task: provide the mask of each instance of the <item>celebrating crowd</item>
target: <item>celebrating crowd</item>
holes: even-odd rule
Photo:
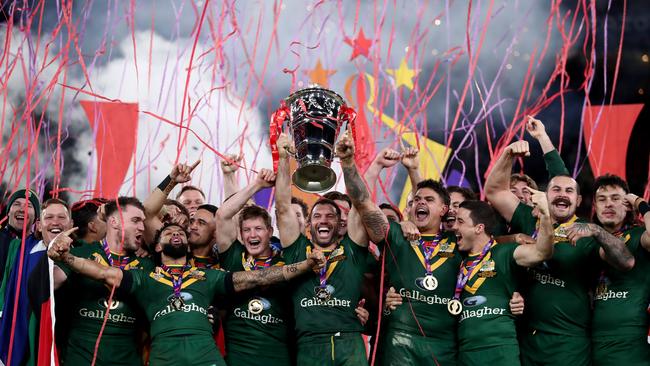
[[[467,188],[445,185],[420,175],[417,149],[381,149],[362,177],[355,164],[353,140],[346,132],[335,146],[347,192],[328,192],[310,206],[292,195],[289,161],[295,147],[286,134],[279,135],[277,171],[262,169],[246,187],[238,187],[235,177],[241,156],[231,156],[222,162],[224,200],[218,207],[207,202],[201,188],[189,185],[194,165],[178,164],[143,202],[134,197],[85,200],[71,204],[55,198],[41,203],[33,190],[17,190],[7,199],[4,225],[0,232],[0,364],[37,364],[42,359],[46,317],[39,307],[51,298],[55,323],[56,357],[62,365],[312,365],[457,365],[650,365],[649,323],[650,315],[650,206],[618,176],[606,175],[594,179],[593,217],[587,219],[576,217],[576,208],[583,204],[578,183],[571,177],[540,121],[529,117],[526,130],[541,146],[549,176],[545,192],[526,174],[511,174],[516,158],[532,159],[527,141],[517,141],[506,147],[491,169],[484,186],[485,202]],[[406,167],[413,189],[404,210],[371,199],[382,170],[399,164]],[[258,191],[274,186],[276,232],[272,223],[272,213],[250,201]],[[173,200],[170,192],[182,185]]]

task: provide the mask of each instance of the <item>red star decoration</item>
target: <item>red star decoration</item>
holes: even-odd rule
[[[362,27],[356,38],[352,39],[346,37],[345,42],[353,48],[353,51],[350,60],[354,59],[360,55],[364,55],[367,59],[369,55],[369,48],[371,47],[373,40],[365,38],[365,36]]]

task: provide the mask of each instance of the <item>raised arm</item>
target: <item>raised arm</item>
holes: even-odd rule
[[[223,175],[223,182],[224,198],[227,199],[236,193],[239,189],[239,185],[236,176],[236,172],[243,157],[243,155],[230,154],[225,156],[230,160],[222,159],[221,162],[221,168]]]
[[[420,163],[419,156],[419,152],[417,148],[412,147],[408,147],[402,152],[401,163],[407,170],[411,184],[412,190],[423,180],[420,174],[419,167]]]
[[[388,220],[376,204],[372,201],[365,183],[359,174],[354,159],[354,144],[352,139],[347,132],[336,145],[336,154],[340,159],[347,191],[354,207],[358,212],[368,237],[375,243],[381,242],[385,239],[389,226]],[[348,233],[354,241],[353,235],[360,235],[357,230],[363,229],[352,225],[348,225]]]
[[[544,124],[540,120],[536,119],[529,115],[526,128],[530,135],[538,141],[542,150],[544,155],[544,159],[548,174],[550,179],[558,175],[568,175],[569,173],[559,153],[555,148],[550,138],[546,132]]]
[[[517,141],[506,147],[494,165],[486,180],[485,187],[486,198],[506,221],[510,222],[515,211],[519,203],[519,199],[510,191],[510,177],[514,158],[518,156],[530,156],[528,141]]]
[[[261,286],[266,286],[279,283],[285,281],[289,281],[299,276],[312,271],[317,271],[324,267],[326,262],[323,254],[319,251],[312,251],[306,260],[297,263],[281,266],[273,266],[262,270],[250,271],[244,271],[234,272],[232,278],[235,291],[242,291]]]
[[[377,154],[364,175],[365,182],[369,183],[368,184],[368,188],[370,192],[375,192],[380,176],[382,169],[394,166],[400,161],[401,154],[393,149],[388,148],[384,148]]]
[[[628,206],[635,212],[639,212],[642,217],[644,222],[645,230],[640,239],[640,243],[645,250],[650,252],[650,207],[647,202],[640,197],[634,194],[629,193],[625,197]]]
[[[175,165],[170,173],[152,192],[143,203],[145,210],[145,214],[146,218],[156,217],[163,206],[170,192],[180,183],[184,183],[190,181],[192,171],[197,167],[200,162],[200,159],[192,165],[179,164]]]
[[[280,239],[282,247],[288,247],[297,240],[300,234],[300,226],[296,214],[291,205],[291,187],[289,157],[289,151],[293,151],[293,149],[289,136],[283,133],[279,137],[277,141],[277,145],[279,153],[278,169],[277,173],[275,194],[276,202],[276,216]]]
[[[534,245],[530,245],[524,244],[517,247],[514,252],[514,259],[518,265],[526,267],[532,267],[546,260],[550,259],[553,255],[553,230],[547,198],[545,192],[543,192],[531,189],[532,195],[531,199],[537,210],[540,223],[536,240]]]
[[[237,192],[225,201],[216,213],[216,226],[217,234],[215,235],[219,252],[222,253],[228,250],[237,237],[237,229],[238,225],[233,219],[236,215],[253,195],[263,188],[272,187],[275,181],[275,175],[272,170],[265,169],[261,169],[259,173],[254,180],[249,183],[245,188]]]

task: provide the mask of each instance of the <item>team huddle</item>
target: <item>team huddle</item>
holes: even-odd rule
[[[516,141],[505,148],[486,178],[483,202],[472,191],[419,176],[419,151],[382,149],[362,176],[356,167],[353,139],[346,133],[336,145],[347,193],[328,192],[310,206],[292,195],[289,162],[295,148],[286,134],[279,135],[277,171],[262,169],[246,187],[238,187],[235,177],[241,156],[230,156],[222,162],[224,200],[219,207],[209,204],[199,188],[187,184],[196,165],[178,164],[143,203],[135,197],[84,200],[71,205],[56,198],[41,203],[34,191],[18,190],[7,200],[6,221],[0,233],[0,334],[25,334],[33,323],[12,319],[14,288],[25,288],[25,306],[33,303],[31,286],[40,280],[36,269],[41,261],[53,260],[50,276],[55,298],[57,355],[62,365],[225,365],[367,365],[371,362],[382,365],[650,365],[650,216],[648,203],[629,191],[626,181],[612,174],[595,178],[592,219],[577,218],[576,209],[581,203],[580,187],[566,168],[540,121],[529,117],[526,130],[541,146],[549,176],[545,193],[526,174],[511,174],[515,159],[530,156],[528,141]],[[382,171],[398,164],[405,166],[413,188],[404,212],[387,203],[378,204],[371,199]],[[274,186],[276,233],[270,212],[250,201],[258,191]],[[12,364],[34,364],[38,352],[28,346],[0,350],[0,357],[12,352]],[[174,200],[167,197],[178,185],[184,185]],[[15,284],[18,272],[24,270],[27,277]]]

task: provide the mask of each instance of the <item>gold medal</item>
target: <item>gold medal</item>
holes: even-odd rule
[[[461,302],[457,299],[453,299],[449,301],[447,306],[449,313],[455,316],[461,313],[463,307]]]
[[[173,309],[179,311],[183,308],[184,304],[185,306],[183,298],[179,296],[174,296],[170,299],[170,303]]]
[[[422,280],[422,286],[427,290],[431,291],[435,290],[438,286],[438,280],[431,274],[427,274]]]
[[[331,295],[329,291],[325,288],[317,287],[315,293],[316,298],[322,301],[327,301],[330,299]]]
[[[248,306],[248,311],[252,314],[256,315],[261,313],[264,309],[264,308],[263,304],[261,300],[257,298],[254,298],[249,301]]]

